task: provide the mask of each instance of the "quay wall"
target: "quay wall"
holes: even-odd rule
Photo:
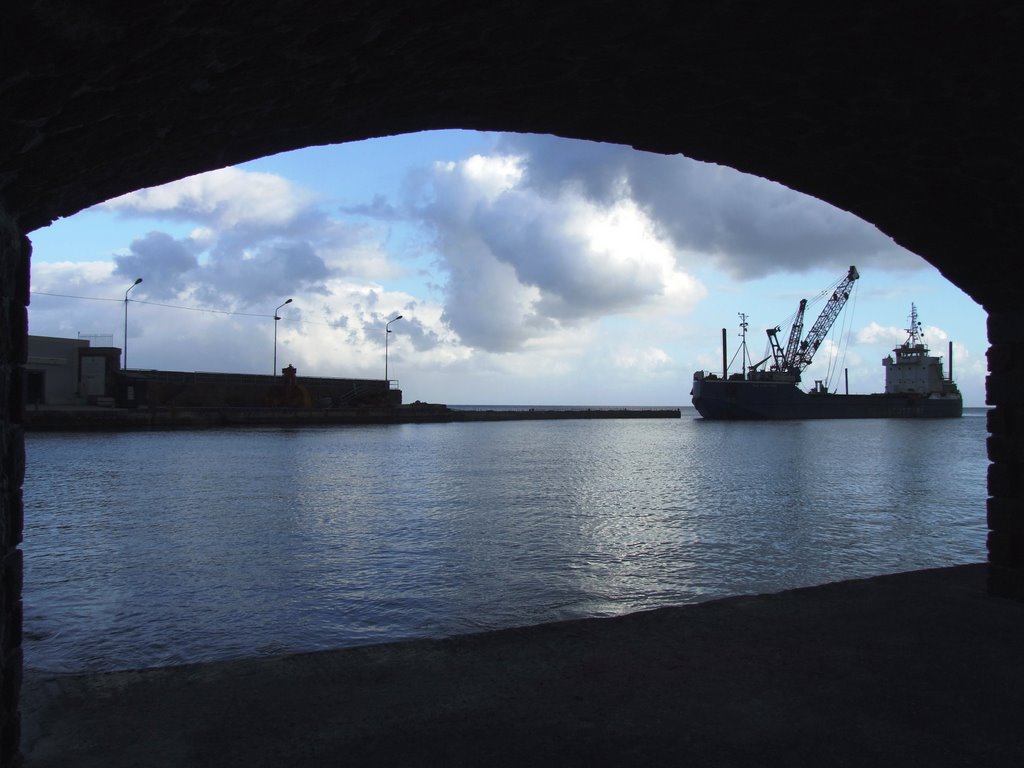
[[[323,407],[364,406],[396,406],[401,404],[401,390],[391,388],[390,382],[383,380],[297,376],[291,368],[292,376],[278,376],[205,372],[149,371],[130,371],[122,375],[118,404],[124,407],[173,408],[259,408],[271,406]]]
[[[629,419],[680,418],[680,409],[494,410],[477,411],[448,409],[445,405],[413,404],[395,407],[309,408],[268,407],[160,408],[121,409],[117,408],[32,409],[25,410],[25,429],[31,431],[120,431],[162,429],[197,429],[236,426],[305,426],[475,422],[574,419]]]
[[[538,420],[591,419],[642,419],[681,418],[681,411],[677,408],[625,409],[595,408],[593,409],[552,409],[512,410],[449,410],[450,421],[459,422]]]

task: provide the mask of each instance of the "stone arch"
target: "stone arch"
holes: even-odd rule
[[[502,1],[469,5],[451,0],[364,0],[308,6],[263,0],[233,5],[187,0],[178,3],[82,4],[64,0],[29,0],[6,13],[0,84],[0,270],[4,330],[0,336],[0,462],[2,469],[0,652],[2,692],[0,761],[11,761],[17,750],[17,696],[20,668],[21,488],[23,469],[18,365],[24,361],[30,231],[120,193],[288,149],[443,127],[526,131],[620,143],[655,152],[681,153],[773,179],[859,215],[932,263],[990,312],[990,472],[990,583],[994,592],[1024,597],[1024,513],[1021,508],[1024,328],[1019,288],[1007,266],[1024,243],[1020,169],[1024,164],[1018,79],[1024,10],[1018,1],[982,6],[968,1],[823,4],[806,0],[761,4]]]
[[[18,119],[6,121],[4,147],[16,148],[1,167],[0,193],[24,232],[132,189],[289,149],[441,127],[526,131],[621,143],[656,152],[684,154],[773,179],[860,215],[936,265],[974,298],[988,300],[973,270],[962,269],[963,255],[985,240],[993,256],[1011,254],[1019,240],[1009,215],[1020,188],[1008,169],[1020,160],[1020,144],[1003,131],[1020,55],[1013,49],[1020,12],[983,13],[962,2],[943,9],[873,7],[824,9],[804,1],[767,8],[685,8],[673,3],[556,5],[524,1],[468,10],[445,3],[364,2],[288,15],[271,2],[228,10],[193,1],[121,17],[113,7],[97,13],[68,2],[30,4],[14,16],[8,57],[22,67],[6,84],[5,105]]]

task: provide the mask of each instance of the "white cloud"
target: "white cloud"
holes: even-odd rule
[[[32,289],[39,291],[65,292],[81,287],[90,287],[109,282],[113,274],[115,265],[111,261],[51,262],[32,262]]]
[[[903,329],[892,326],[883,326],[873,321],[856,332],[855,339],[858,344],[873,345],[881,344],[894,345],[902,343],[907,338],[907,332]]]
[[[621,348],[612,353],[611,358],[612,364],[616,367],[634,373],[654,374],[664,370],[672,362],[671,358],[664,350],[654,347],[648,347],[643,349],[627,348]]]
[[[429,222],[435,233],[440,266],[447,275],[445,318],[466,343],[491,351],[508,352],[584,320],[656,307],[657,303],[670,303],[676,312],[688,312],[705,294],[696,278],[680,271],[672,246],[640,207],[628,198],[600,201],[585,198],[576,187],[545,190],[523,186],[525,158],[512,155],[488,157],[477,155],[464,162],[435,164],[430,175],[420,176],[420,186],[412,189],[407,215]]]
[[[845,268],[851,264],[879,270],[922,268],[924,261],[899,246],[868,223],[823,202],[795,192],[779,184],[724,167],[677,156],[666,157],[611,144],[577,142],[550,136],[505,134],[500,149],[525,159],[527,166],[523,186],[549,196],[571,187],[595,203],[606,205],[628,196],[671,241],[677,255],[699,254],[702,259],[710,259],[736,279],[750,279],[780,272],[798,272],[821,267]]]
[[[233,309],[264,306],[286,295],[325,292],[324,283],[332,274],[370,281],[397,278],[403,272],[388,256],[383,246],[387,230],[333,218],[315,206],[315,195],[276,175],[227,168],[125,195],[102,205],[124,217],[156,217],[195,225],[187,236],[178,238],[159,230],[133,240],[125,251],[115,256],[118,274],[128,279],[140,275],[146,279],[145,293],[156,298],[186,297],[212,307]]]
[[[447,172],[457,171],[460,165],[466,178],[483,197],[492,200],[517,186],[523,176],[523,171],[521,158],[510,156],[485,156],[477,154],[472,156],[460,164],[448,163],[442,168]]]
[[[909,337],[906,329],[893,326],[883,326],[873,321],[857,331],[855,337],[858,344],[872,345],[885,344],[891,346],[902,344]],[[949,340],[949,334],[944,330],[936,326],[927,325],[922,327],[922,337],[925,344],[944,343]]]
[[[206,226],[222,230],[235,228],[244,224],[255,224],[262,228],[279,227],[295,220],[301,212],[308,209],[314,198],[309,192],[300,189],[282,177],[271,174],[244,171],[234,168],[225,168],[185,178],[157,187],[142,189],[106,202],[101,207],[128,216],[143,215],[198,222]]]

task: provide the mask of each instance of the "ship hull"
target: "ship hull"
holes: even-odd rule
[[[955,418],[962,416],[962,397],[958,394],[944,395],[884,394],[852,395],[804,392],[791,382],[708,379],[694,379],[692,395],[693,405],[703,418],[713,420],[853,419],[874,418]]]

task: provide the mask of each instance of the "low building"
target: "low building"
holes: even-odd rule
[[[29,335],[28,340],[28,358],[24,367],[23,382],[24,404],[30,406],[114,405],[118,385],[121,349],[113,347],[93,347],[88,339],[74,339]]]
[[[118,406],[124,408],[253,408],[280,407],[319,408],[396,407],[402,404],[402,393],[391,381],[369,379],[298,377],[294,367],[283,368],[280,376],[202,372],[183,372],[133,369],[129,371],[120,371],[121,349],[114,347],[93,347],[90,340],[39,336],[28,336],[28,360],[24,368],[23,389],[25,407]]]

